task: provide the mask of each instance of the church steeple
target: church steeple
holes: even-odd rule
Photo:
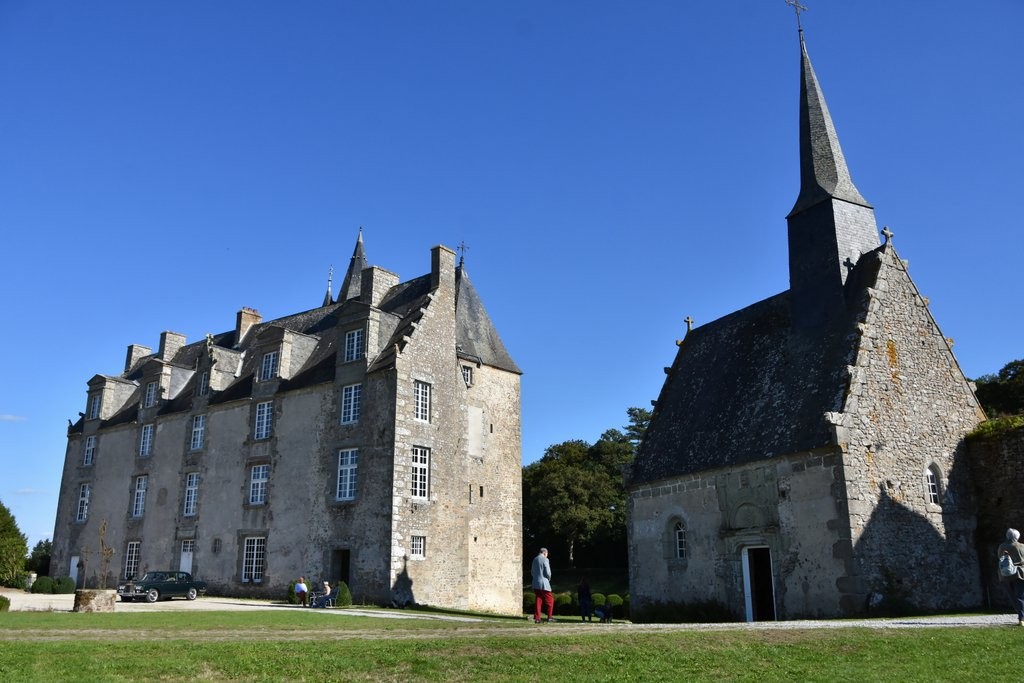
[[[870,204],[864,199],[852,181],[827,104],[808,55],[802,29],[799,30],[799,38],[801,53],[801,78],[800,91],[799,134],[801,185],[798,198],[789,215],[794,215],[828,198],[835,198],[870,208]]]
[[[332,287],[333,273],[333,266],[329,267],[329,272],[327,288],[322,306],[327,306],[333,303]]]
[[[802,28],[799,32],[801,66],[799,126],[800,170],[800,191],[795,205],[787,217],[788,227],[791,313],[795,327],[814,327],[833,319],[845,309],[844,286],[849,274],[862,255],[878,247],[879,241],[873,209],[853,184],[830,113],[808,55]]]
[[[337,301],[342,303],[348,300],[359,296],[361,289],[361,276],[362,272],[368,265],[365,255],[363,241],[362,228],[360,227],[356,245],[338,295]]]

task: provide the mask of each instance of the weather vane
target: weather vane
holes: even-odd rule
[[[466,252],[469,248],[465,242],[466,241],[461,241],[458,248],[460,253],[460,260],[459,264],[461,268],[464,264]]]
[[[785,0],[786,4],[792,6],[796,14],[797,19],[798,23],[798,30],[802,31],[802,28],[800,16],[801,12],[809,10],[808,8],[800,3],[799,0]]]

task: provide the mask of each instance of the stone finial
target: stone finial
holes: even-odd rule
[[[888,226],[884,226],[882,232],[882,233],[885,238],[885,244],[887,245],[891,244],[891,241],[894,234],[889,228]]]

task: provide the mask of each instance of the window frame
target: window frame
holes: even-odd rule
[[[357,328],[346,331],[344,343],[344,362],[352,362],[364,358],[366,354],[365,335],[365,328]]]
[[[139,567],[139,563],[141,552],[141,541],[130,541],[126,543],[125,556],[125,562],[123,567],[125,580],[131,580],[137,575]]]
[[[432,392],[432,385],[427,382],[419,380],[414,380],[414,419],[418,421],[429,423],[431,422]]]
[[[138,448],[138,457],[151,457],[153,450],[153,443],[155,439],[155,427],[153,423],[143,424],[140,430],[140,434]]]
[[[199,472],[188,472],[186,475],[184,492],[183,497],[183,504],[182,515],[185,517],[192,517],[197,515],[199,479]]]
[[[76,513],[76,522],[81,523],[87,521],[88,517],[88,512],[91,496],[91,483],[87,482],[83,482],[80,486],[80,493]]]
[[[159,381],[153,381],[146,384],[143,402],[143,408],[148,408],[154,406],[156,402],[157,391],[159,386]]]
[[[190,450],[195,451],[203,449],[205,445],[205,438],[206,418],[205,414],[193,416],[190,443]]]
[[[270,438],[273,432],[273,401],[256,403],[255,410],[254,425],[253,436],[254,440],[262,440]]]
[[[265,505],[267,501],[267,487],[269,480],[269,464],[264,463],[251,466],[250,471],[250,481],[248,501],[248,505]]]
[[[473,367],[470,365],[463,364],[459,367],[461,367],[462,377],[465,384],[467,388],[473,386],[474,378]]]
[[[935,463],[930,463],[926,468],[924,474],[924,483],[925,501],[930,505],[941,506],[942,486],[942,478],[941,471]]]
[[[243,554],[242,558],[241,577],[241,582],[261,583],[265,568],[266,548],[266,536],[248,536],[243,538],[242,550]]]
[[[423,446],[413,446],[412,451],[410,473],[410,493],[412,498],[418,500],[429,500],[430,488],[430,469],[431,449]]]
[[[148,488],[148,475],[144,474],[135,477],[135,485],[133,489],[132,504],[132,518],[136,519],[143,518],[145,511],[146,496]]]
[[[421,560],[426,558],[426,541],[427,539],[425,535],[410,535],[410,559],[414,559]]]
[[[267,381],[279,378],[279,353],[276,349],[263,354],[261,361],[259,376],[259,381]]]
[[[673,559],[680,561],[684,561],[688,559],[687,548],[687,531],[686,526],[681,519],[677,519],[673,525],[672,529],[673,553]]]
[[[90,435],[85,437],[83,444],[82,466],[92,466],[93,464],[96,450],[97,438],[95,435]]]
[[[102,404],[102,394],[98,393],[93,395],[89,399],[87,412],[88,414],[88,419],[97,419],[100,417]]]
[[[358,423],[361,415],[361,383],[357,383],[348,385],[342,387],[340,401],[341,405],[340,414],[340,424],[353,424]]]
[[[358,479],[358,469],[359,449],[340,449],[338,453],[335,501],[342,502],[355,500],[357,495]]]
[[[206,396],[209,391],[209,371],[204,370],[201,374],[198,382],[197,393],[198,396]]]

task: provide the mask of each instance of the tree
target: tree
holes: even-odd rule
[[[25,562],[25,569],[30,572],[34,572],[39,576],[43,576],[48,575],[50,562],[52,551],[52,542],[49,538],[38,542],[33,548],[29,557]]]
[[[627,412],[629,422],[624,431],[609,428],[594,445],[582,440],[571,440],[550,446],[541,459],[525,467],[523,473],[523,498],[524,544],[528,557],[541,546],[548,546],[554,555],[564,555],[574,567],[578,558],[592,566],[611,566],[625,564],[627,551],[624,471],[632,462],[635,451],[650,418],[650,411],[632,407]]]
[[[6,506],[0,501],[0,585],[11,586],[17,586],[21,578],[28,549],[26,536],[20,532],[14,517]]]
[[[985,375],[976,379],[976,395],[989,417],[995,417],[1009,415],[1015,415],[1024,413],[1024,358],[1008,362],[996,375]]]

